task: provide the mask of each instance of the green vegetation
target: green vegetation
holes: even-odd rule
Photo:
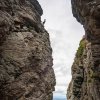
[[[86,40],[84,39],[83,38],[80,42],[79,47],[77,51],[77,54],[76,55],[78,58],[82,57],[84,50],[86,46]]]
[[[92,79],[88,79],[88,83],[91,83],[92,81]]]
[[[93,72],[91,69],[89,75],[90,75],[90,79],[95,79],[100,80],[100,73],[98,72]]]
[[[92,72],[91,78],[99,79],[100,78],[99,74],[100,75],[99,73],[95,72],[93,74]]]

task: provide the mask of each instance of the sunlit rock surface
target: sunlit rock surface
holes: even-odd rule
[[[85,30],[85,36],[83,40],[81,40],[86,43],[81,44],[81,42],[79,48],[76,54],[76,56],[74,62],[72,66],[72,80],[69,85],[69,87],[67,91],[67,99],[70,100],[100,100],[100,0],[71,0],[72,4],[72,11],[74,16],[83,26]],[[82,44],[83,46],[83,47],[81,46]]]
[[[52,54],[52,50],[50,45],[49,36],[48,32],[45,30],[43,25],[41,21],[41,16],[43,13],[42,9],[37,0],[0,0],[0,100],[52,100],[52,93],[54,90],[55,81],[55,77],[54,72],[52,67],[53,63]]]

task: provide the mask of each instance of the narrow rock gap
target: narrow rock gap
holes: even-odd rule
[[[0,100],[53,100],[95,100],[99,100],[100,96],[100,28],[99,24],[100,18],[100,0],[20,0],[0,0]],[[85,31],[84,33],[83,27],[78,23],[81,23],[84,27]],[[71,2],[72,4],[72,10],[71,7]],[[42,20],[40,19],[42,15]],[[54,79],[56,75],[56,80]],[[67,93],[67,98],[65,97]]]
[[[56,78],[56,85],[53,98],[55,99],[53,100],[66,100],[67,88],[69,83],[71,79],[71,67],[74,60],[75,54],[78,48],[80,40],[81,40],[84,34],[84,32],[83,28],[75,19],[72,14],[71,8],[71,4],[70,1],[62,0],[56,0],[46,1],[38,0],[40,3],[43,9],[44,13],[42,17],[42,21],[44,21],[44,19],[46,19],[46,23],[44,25],[47,30],[48,31],[50,36],[51,44],[53,51],[53,63],[54,63],[53,67],[55,72]]]

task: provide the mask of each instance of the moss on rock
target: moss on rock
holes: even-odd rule
[[[76,55],[78,58],[82,57],[84,50],[86,46],[86,40],[84,39],[83,38],[80,42],[79,47],[77,51],[77,54]]]

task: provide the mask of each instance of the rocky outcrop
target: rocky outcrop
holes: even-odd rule
[[[83,26],[85,30],[85,39],[83,39],[80,43],[79,49],[78,50],[76,54],[76,56],[74,62],[72,66],[72,80],[68,88],[67,93],[67,100],[100,100],[100,0],[72,0],[72,11],[75,18],[76,16],[77,21],[81,23]]]
[[[54,90],[55,81],[55,77],[54,72],[52,66],[53,65],[52,60],[52,50],[50,45],[49,36],[48,32],[45,30],[43,25],[41,22],[41,16],[43,13],[42,9],[37,0],[0,0],[0,100],[52,100],[52,93]]]

